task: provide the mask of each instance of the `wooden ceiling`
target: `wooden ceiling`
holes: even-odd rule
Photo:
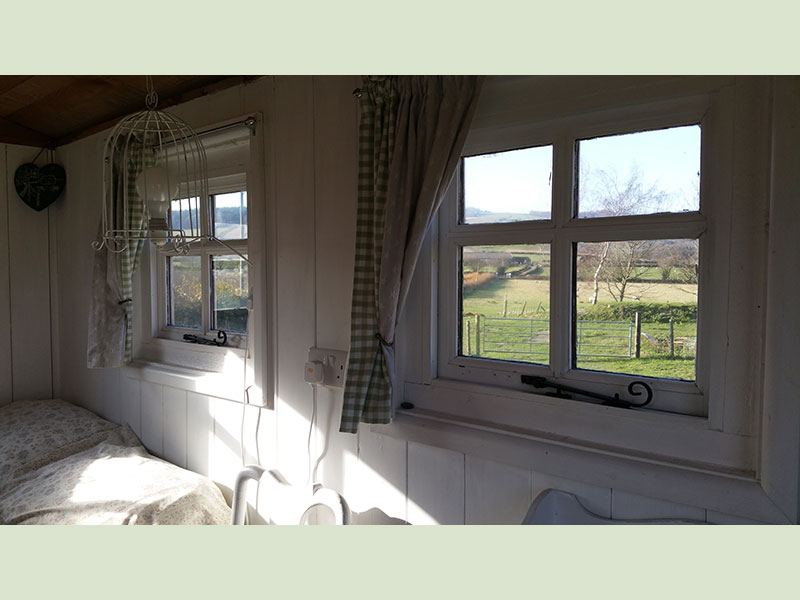
[[[42,76],[0,75],[0,143],[5,143],[54,148],[113,126],[121,117],[145,108],[146,76]],[[158,109],[161,109],[255,79],[258,76],[215,76],[211,75],[185,76],[153,76],[153,85],[159,97]]]

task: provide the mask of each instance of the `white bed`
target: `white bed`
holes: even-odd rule
[[[129,426],[113,424],[84,409],[60,400],[30,400],[17,402],[0,407],[0,524],[228,524],[231,520],[231,512],[219,489],[211,480],[149,455]]]

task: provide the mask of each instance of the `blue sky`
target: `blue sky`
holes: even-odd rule
[[[700,126],[695,125],[654,131],[591,139],[580,142],[580,160],[584,169],[582,173],[602,170],[615,177],[622,185],[629,177],[633,168],[638,168],[646,185],[654,184],[669,194],[671,200],[664,208],[668,211],[697,210],[695,202],[700,162]],[[465,206],[478,208],[485,211],[527,213],[531,211],[549,211],[551,204],[551,184],[552,146],[539,147],[468,158],[465,165]]]

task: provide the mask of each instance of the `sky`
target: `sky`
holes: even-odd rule
[[[599,169],[614,175],[623,184],[630,175],[632,168],[638,167],[646,184],[655,184],[670,193],[672,200],[666,207],[667,211],[697,210],[695,190],[700,168],[700,126],[692,125],[661,130],[598,138],[579,142],[579,159],[583,168],[582,173]],[[551,211],[551,180],[552,146],[538,147],[466,158],[465,163],[465,207],[475,207],[484,211],[526,213],[532,211]]]

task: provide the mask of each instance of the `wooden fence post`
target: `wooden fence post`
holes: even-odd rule
[[[670,318],[669,323],[669,335],[670,353],[670,357],[674,357],[674,327],[673,320],[674,319]]]
[[[480,315],[476,313],[475,320],[475,332],[476,336],[475,349],[475,355],[479,357],[481,352],[480,337]]]
[[[471,323],[470,319],[465,319],[466,339],[466,356],[471,356]]]
[[[641,342],[641,312],[637,311],[635,314],[635,358],[640,358]]]

